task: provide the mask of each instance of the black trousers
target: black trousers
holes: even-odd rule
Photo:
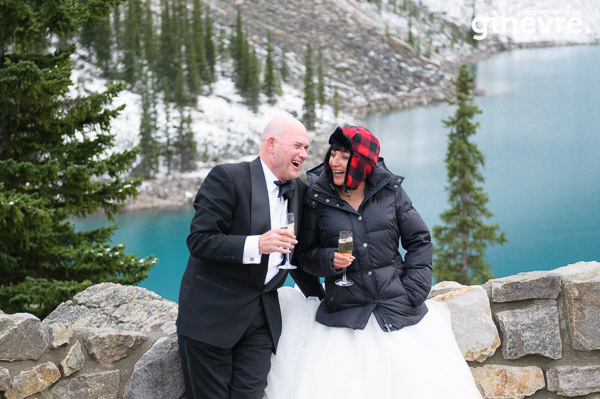
[[[273,345],[263,308],[260,306],[247,330],[233,348],[220,348],[197,341],[179,334],[179,349],[182,365],[187,398],[192,399],[262,399],[267,382]]]

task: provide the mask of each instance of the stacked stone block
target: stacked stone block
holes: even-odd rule
[[[178,305],[142,288],[105,283],[91,287],[75,296],[73,300],[62,304],[43,321],[30,314],[0,314],[0,397],[7,399],[35,398],[40,399],[142,399],[160,398],[177,399],[183,396],[184,389],[174,324]]]
[[[0,398],[7,399],[118,399],[178,399],[185,395],[178,350],[175,323],[178,305],[142,288],[103,283],[89,288],[60,306],[42,322],[30,314],[5,314],[0,311]],[[577,398],[600,399],[600,262],[581,262],[551,271],[536,271],[492,280],[481,286],[463,286],[454,282],[442,282],[433,287],[429,298],[446,304],[452,315],[452,327],[459,347],[470,366],[477,386],[485,399],[552,399]]]
[[[441,283],[435,286],[430,295],[432,299],[447,303],[452,313],[455,336],[465,358],[469,361],[476,383],[485,399],[519,398],[550,399],[571,397],[600,398],[600,262],[580,262],[550,271],[537,271],[491,280],[482,286],[463,287],[455,284]],[[475,290],[485,291],[487,295],[473,296]],[[498,338],[498,345],[489,344]],[[469,319],[464,319],[464,314],[468,314]]]

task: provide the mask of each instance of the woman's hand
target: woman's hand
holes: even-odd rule
[[[337,270],[345,268],[351,265],[355,258],[354,256],[344,256],[337,252],[334,252],[333,263],[333,268]]]

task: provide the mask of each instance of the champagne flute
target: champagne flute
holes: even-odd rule
[[[339,235],[338,244],[338,252],[342,255],[348,257],[352,256],[353,242],[353,237],[351,231],[340,231]],[[347,279],[346,274],[346,269],[348,268],[343,268],[342,278],[335,281],[335,284],[339,286],[349,286],[353,285],[353,281]]]
[[[283,224],[282,229],[286,229],[292,232],[293,234],[295,231],[295,223],[294,214],[292,213],[287,213],[285,216],[285,220]],[[278,266],[280,270],[281,269],[296,269],[297,267],[291,264],[289,258],[289,254],[283,254],[284,258],[284,263]]]

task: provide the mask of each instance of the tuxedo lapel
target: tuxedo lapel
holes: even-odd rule
[[[251,191],[250,225],[251,231],[250,235],[260,235],[270,230],[270,209],[267,188],[263,168],[259,157],[250,163]],[[263,286],[268,266],[268,255],[262,255],[260,265],[256,267],[252,267],[252,276],[255,282],[259,286]]]
[[[270,230],[270,209],[266,183],[264,174],[260,160],[260,158],[257,158],[250,163],[251,181],[251,212],[250,217],[251,235],[257,235],[262,234],[269,230]]]

